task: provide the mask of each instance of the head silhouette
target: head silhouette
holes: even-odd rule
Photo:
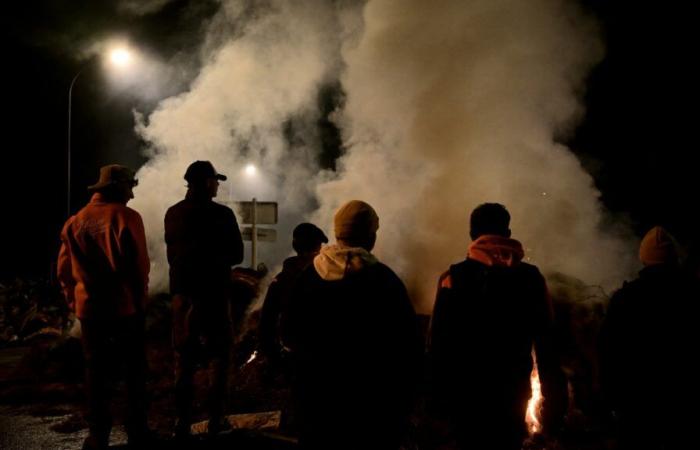
[[[484,235],[496,235],[504,237],[510,237],[512,231],[509,229],[510,215],[507,210],[502,204],[494,203],[485,203],[480,205],[472,211],[470,218],[470,237],[475,240]]]

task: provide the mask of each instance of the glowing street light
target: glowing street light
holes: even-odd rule
[[[244,170],[245,170],[245,174],[248,176],[253,176],[257,173],[257,169],[255,165],[251,163],[250,163],[248,164],[247,164]]]
[[[132,56],[129,50],[122,47],[112,49],[109,54],[109,59],[112,64],[118,67],[123,67],[127,66],[131,62]]]
[[[87,62],[76,74],[71,81],[68,92],[67,131],[67,181],[66,216],[70,218],[71,206],[71,144],[72,122],[72,94],[73,88],[77,80],[91,62]],[[126,67],[132,62],[132,54],[126,47],[115,47],[107,53],[108,58],[112,65],[121,69]]]

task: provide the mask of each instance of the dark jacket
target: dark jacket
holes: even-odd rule
[[[403,284],[390,268],[379,262],[365,249],[325,246],[314,260],[314,265],[303,272],[294,287],[287,319],[283,324],[285,343],[293,352],[297,371],[296,390],[304,423],[302,436],[336,433],[335,446],[344,441],[348,446],[367,444],[370,433],[379,433],[376,439],[393,439],[410,408],[419,366],[421,346],[417,331],[416,316]]]
[[[231,278],[231,268],[243,260],[243,243],[235,215],[230,208],[214,202],[206,196],[198,197],[190,189],[185,199],[168,209],[165,218],[165,237],[168,261],[170,265],[170,286],[171,294],[182,294],[191,296],[208,295],[220,295],[227,292]]]
[[[450,267],[440,280],[431,323],[429,351],[433,389],[437,405],[446,413],[468,420],[470,411],[483,419],[492,413],[496,416],[513,411],[522,418],[517,425],[523,425],[525,407],[531,395],[530,376],[533,367],[532,352],[534,346],[544,401],[543,414],[547,427],[556,426],[563,417],[567,401],[566,382],[552,340],[552,312],[545,281],[536,266],[521,262],[523,254],[519,241],[495,236],[483,236],[471,245],[467,259]]]
[[[691,404],[689,397],[697,381],[696,363],[699,338],[697,322],[699,297],[697,285],[674,264],[659,264],[646,267],[639,274],[639,278],[626,284],[613,295],[601,331],[600,347],[601,361],[601,383],[612,408],[621,416],[630,415],[636,416],[638,412],[663,411],[661,415],[651,414],[658,429],[663,421],[682,412],[681,404]],[[670,421],[678,423],[679,416]]]
[[[269,286],[261,310],[260,324],[259,331],[260,349],[264,355],[273,358],[279,355],[281,351],[280,330],[281,317],[289,308],[289,299],[293,287],[302,272],[311,264],[315,255],[310,254],[303,256],[293,256],[285,259],[281,273],[277,274]]]

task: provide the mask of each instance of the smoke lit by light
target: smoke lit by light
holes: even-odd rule
[[[131,52],[125,48],[115,48],[110,52],[109,56],[110,62],[114,65],[118,67],[125,67],[131,62],[132,58]]]
[[[591,176],[584,171],[574,155],[553,137],[573,128],[583,109],[576,92],[582,92],[588,71],[602,58],[603,50],[595,24],[571,2],[546,0],[491,2],[450,0],[438,8],[420,0],[345,2],[271,0],[272,8],[261,8],[257,14],[242,14],[238,1],[222,0],[222,8],[212,25],[199,72],[188,88],[162,101],[153,111],[136,114],[138,133],[148,145],[151,159],[139,172],[141,185],[132,206],[142,213],[148,234],[152,263],[151,290],[167,288],[167,264],[162,226],[165,209],[185,195],[181,177],[188,164],[197,159],[210,159],[222,173],[240,173],[229,178],[229,201],[254,198],[282,202],[278,236],[289,236],[295,224],[309,220],[329,231],[336,207],[354,197],[370,202],[379,213],[383,225],[374,252],[403,278],[420,313],[431,311],[435,281],[450,263],[461,259],[468,244],[468,213],[477,204],[493,201],[505,204],[511,213],[513,236],[533,250],[525,254],[545,272],[570,273],[591,284],[616,287],[629,271],[628,243],[599,229],[604,211]],[[333,170],[318,168],[319,154],[325,151],[318,128],[319,118],[328,119],[337,127],[343,151]],[[289,253],[288,239],[281,238],[278,243],[261,247],[261,260],[275,266]],[[319,91],[337,83],[344,99],[329,113],[319,110]],[[139,87],[147,76],[140,66],[136,76]],[[161,79],[155,69],[149,79]],[[261,172],[250,160],[265,168]]]

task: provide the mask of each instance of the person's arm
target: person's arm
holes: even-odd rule
[[[450,368],[450,360],[456,356],[452,353],[454,336],[451,336],[450,329],[451,313],[450,309],[453,293],[451,276],[449,270],[441,276],[438,282],[438,286],[429,327],[427,347],[430,383],[433,400],[432,406],[441,409],[446,407],[452,384],[450,380],[453,372]]]
[[[419,386],[424,374],[424,360],[425,344],[419,331],[417,317],[407,291],[402,281],[395,275],[395,288],[396,306],[394,314],[396,346],[393,352],[399,374],[403,374],[405,392],[404,395],[405,407],[410,409],[417,399]]]
[[[279,350],[278,332],[281,309],[281,297],[283,294],[280,290],[280,284],[277,277],[270,283],[261,310],[259,330],[259,349],[264,356],[275,358]]]
[[[68,306],[70,311],[74,311],[75,306],[74,289],[76,284],[72,272],[72,259],[67,234],[68,226],[67,222],[61,233],[61,246],[59,252],[57,264],[57,277]]]
[[[544,433],[556,433],[561,427],[568,405],[568,390],[566,378],[560,364],[560,359],[554,340],[554,321],[552,303],[544,278],[538,273],[539,278],[534,295],[535,304],[534,319],[535,323],[534,334],[534,344],[537,368],[540,380],[543,398],[541,414]]]

